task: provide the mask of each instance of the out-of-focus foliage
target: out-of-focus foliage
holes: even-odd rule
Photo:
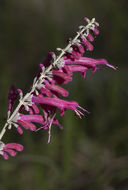
[[[4,140],[6,142],[14,140],[25,145],[24,152],[20,154],[15,158],[8,161],[4,161],[0,158],[0,190],[12,190],[16,189],[21,190],[35,189],[42,190],[70,189],[77,190],[124,190],[128,189],[128,99],[128,90],[127,85],[128,81],[127,72],[128,68],[127,63],[128,58],[127,49],[128,18],[127,9],[127,1],[123,0],[96,0],[52,0],[0,0],[0,87],[1,91],[0,96],[0,123],[2,128],[7,109],[7,96],[10,85],[14,84],[26,92],[29,88],[39,63],[44,59],[47,51],[53,51],[58,47],[64,47],[68,38],[74,36],[78,26],[82,24],[82,19],[86,16],[90,18],[95,17],[100,24],[100,33],[95,42],[95,48],[93,52],[85,55],[96,58],[106,58],[112,64],[118,66],[118,70],[114,71],[109,69],[99,70],[93,75],[89,71],[84,82],[79,74],[74,76],[74,81],[67,86],[70,93],[70,99],[77,100],[89,110],[91,114],[82,120],[75,117],[72,112],[67,112],[62,122],[66,130],[61,131],[56,127],[52,129],[52,135],[51,144],[47,145],[47,132],[38,133],[25,132],[22,137],[18,135],[15,130],[10,131],[5,135]]]

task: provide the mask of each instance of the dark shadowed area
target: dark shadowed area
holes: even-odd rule
[[[81,120],[74,115],[73,111],[67,111],[63,118],[59,118],[65,129],[61,130],[57,127],[52,127],[51,143],[47,145],[48,131],[42,131],[34,133],[27,131],[21,136],[13,129],[7,132],[3,139],[5,143],[10,142],[16,142],[24,145],[24,151],[18,154],[15,158],[10,158],[7,162],[0,156],[0,190],[12,190],[16,189],[21,190],[86,190],[128,190],[128,66],[127,62],[128,58],[128,22],[127,1],[125,0],[30,0],[1,0],[0,3],[0,97],[0,130],[3,126],[6,118],[8,93],[10,86],[13,84],[18,88],[22,89],[24,93],[29,90],[38,67],[38,65],[45,57],[48,51],[56,51],[57,46],[62,48],[66,46],[67,39],[75,35],[79,25],[84,24],[83,17],[91,18],[95,17],[100,26],[100,35],[94,40],[94,52],[86,52],[85,56],[96,58],[103,58],[107,59],[109,63],[118,67],[117,71],[107,68],[100,69],[94,74],[89,70],[84,81],[79,73],[74,76],[72,82],[64,86],[70,93],[68,99],[78,101],[80,105],[92,112]]]

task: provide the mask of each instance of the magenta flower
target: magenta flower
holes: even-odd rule
[[[81,38],[82,45],[83,44],[88,51],[93,51],[93,46],[83,35]]]
[[[96,36],[97,35],[99,34],[99,30],[96,28],[92,29],[92,30]]]
[[[71,59],[71,60],[78,59],[85,53],[85,49],[84,48],[81,44],[76,44],[78,45],[72,45],[72,51],[70,52],[66,52],[65,57]]]
[[[57,85],[53,84],[49,84],[51,83],[47,84],[46,83],[45,88],[50,90],[52,94],[53,94],[57,96],[60,94],[65,97],[69,95],[69,92],[65,89]]]
[[[36,126],[32,123],[28,121],[23,120],[19,120],[17,121],[20,126],[18,126],[20,129],[21,131],[21,127],[20,127],[21,125],[24,129],[32,131],[36,131]],[[19,133],[19,130],[18,131]],[[20,132],[20,134],[21,134],[21,133]]]
[[[69,75],[61,71],[55,70],[53,68],[53,78],[55,81],[56,82],[59,84],[63,84],[62,83],[66,84],[71,81],[72,81],[72,77]]]
[[[81,115],[82,115],[84,114],[77,109],[79,108],[88,113],[88,111],[80,107],[78,103],[75,101],[68,101],[64,100],[54,97],[52,98],[40,96],[33,96],[32,98],[32,102],[34,102],[36,104],[40,104],[42,108],[47,106],[49,107],[50,105],[51,109],[54,108],[52,109],[56,108],[60,109],[61,113],[61,117],[63,115],[66,109],[70,109],[74,111],[75,111],[76,114],[80,116]]]
[[[34,104],[32,104],[30,114],[35,114],[33,113],[38,114],[39,114],[39,110],[37,106]]]
[[[43,117],[40,115],[26,115],[20,114],[18,121],[22,120],[23,121],[27,121],[32,122],[41,123],[41,125],[43,121]]]
[[[115,70],[116,70],[116,67],[113,66],[109,64],[108,63],[105,59],[94,59],[86,57],[82,57],[78,60],[73,61],[69,59],[65,60],[65,64],[68,65],[82,66],[88,69],[92,69],[92,72],[95,72],[97,69],[99,65],[104,65],[109,67]]]
[[[92,34],[89,33],[87,36],[88,40],[91,42],[95,41],[94,40],[94,36],[93,38]]]
[[[8,155],[12,156],[12,157],[16,156],[17,152],[19,152],[23,150],[23,146],[21,144],[13,143],[4,144],[4,143],[0,141],[0,153],[6,161],[7,159],[8,161],[9,156]]]
[[[16,128],[20,135],[21,134],[23,133],[22,127],[21,129],[21,126],[25,129],[27,130],[36,131],[36,125],[32,123],[34,122],[35,123],[44,124],[44,120],[42,116],[40,115],[26,115],[20,114],[17,120],[18,121],[14,121],[18,124],[16,127]]]
[[[46,88],[46,84],[45,87],[41,87],[40,89],[40,93],[45,96],[51,97],[52,95],[52,94],[49,89]]]

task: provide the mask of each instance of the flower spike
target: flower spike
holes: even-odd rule
[[[82,25],[80,27],[74,38],[69,40],[67,46],[64,48],[56,48],[61,53],[57,56],[54,52],[49,52],[43,62],[39,64],[39,68],[37,73],[32,83],[31,89],[28,93],[24,95],[21,89],[17,89],[12,85],[9,92],[8,101],[8,109],[7,120],[0,134],[0,153],[6,161],[10,156],[16,156],[17,152],[23,151],[23,145],[15,143],[10,143],[4,144],[1,140],[8,128],[10,131],[14,127],[20,135],[23,134],[23,130],[29,130],[35,132],[39,131],[48,130],[48,143],[50,143],[51,137],[51,129],[53,124],[59,126],[59,128],[63,129],[63,127],[58,121],[56,112],[59,108],[60,112],[60,116],[64,115],[67,109],[73,110],[81,119],[85,112],[89,114],[87,110],[81,107],[78,102],[65,99],[69,95],[68,91],[60,86],[62,84],[66,84],[72,81],[73,73],[76,72],[80,72],[83,78],[85,78],[87,69],[91,69],[94,74],[101,64],[116,70],[115,66],[111,65],[104,59],[95,59],[83,56],[86,51],[92,51],[93,47],[92,43],[95,39],[95,35],[98,35],[99,33],[98,27],[99,25],[94,18],[91,20],[86,17],[84,19],[87,24],[86,26]],[[14,110],[14,104],[19,95],[19,103]],[[41,125],[37,128],[36,124]]]

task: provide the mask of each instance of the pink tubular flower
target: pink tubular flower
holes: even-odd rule
[[[32,104],[33,113],[38,114],[39,114],[39,110],[37,106],[34,104]]]
[[[95,28],[92,30],[96,36],[97,35],[99,34],[99,30],[96,28]]]
[[[115,70],[116,70],[116,67],[113,66],[109,64],[108,63],[105,59],[94,59],[86,57],[82,57],[78,60],[73,61],[69,59],[68,58],[65,62],[65,64],[70,65],[80,65],[87,68],[88,69],[92,69],[93,72],[95,72],[97,68],[98,65],[105,65]]]
[[[70,54],[68,51],[65,55],[66,57],[72,60],[77,59],[79,59],[85,52],[85,51],[84,47],[80,44],[75,45],[77,44],[73,45],[72,44],[72,49],[73,49]]]
[[[52,109],[52,107],[55,108],[59,108],[61,111],[61,116],[63,115],[65,110],[67,109],[71,109],[75,111],[78,116],[82,115],[84,114],[80,112],[77,108],[79,108],[87,112],[88,112],[88,111],[80,107],[78,103],[75,101],[68,101],[57,98],[56,97],[52,98],[38,96],[34,96],[33,95],[32,100],[35,104],[41,104],[43,108],[43,105],[47,106],[51,106]]]
[[[16,156],[17,152],[19,152],[23,150],[23,146],[21,144],[13,143],[4,144],[1,140],[0,143],[0,153],[6,161],[7,160],[8,160],[9,157],[8,154],[13,157]]]
[[[72,72],[69,67],[70,66],[65,64],[63,68],[62,67],[63,72],[67,74],[72,77]],[[67,59],[66,57],[65,60]]]
[[[23,120],[25,121],[21,120],[16,121],[19,123],[17,124],[20,124],[24,129],[32,131],[36,131],[36,126],[32,123],[28,121]],[[19,131],[18,130],[18,132],[19,132]]]
[[[89,41],[93,42],[94,41],[94,37],[89,33],[87,37]]]
[[[20,114],[18,121],[19,121],[19,120],[32,122],[41,123],[43,122],[43,117],[40,115],[26,115]]]
[[[45,88],[49,89],[52,93],[58,96],[58,94],[60,94],[65,97],[69,95],[68,91],[61,87],[57,85],[53,84],[47,84],[46,83]]]
[[[26,115],[20,114],[19,117],[16,122],[18,125],[17,130],[21,135],[23,133],[21,127],[21,126],[25,129],[27,130],[36,131],[36,126],[31,122],[42,124],[44,124],[44,120],[42,116],[40,115]]]
[[[52,97],[52,93],[49,91],[50,90],[46,88],[46,84],[45,87],[41,87],[40,91],[42,95],[50,97],[51,95]]]
[[[93,45],[83,36],[82,35],[81,40],[82,44],[85,46],[88,51],[93,51]]]
[[[66,84],[71,81],[72,81],[72,77],[65,73],[61,71],[55,70],[53,70],[53,78],[58,84],[62,84],[62,83]]]
[[[85,53],[85,51],[84,47],[80,44],[72,46],[74,51],[78,52],[81,56]]]

